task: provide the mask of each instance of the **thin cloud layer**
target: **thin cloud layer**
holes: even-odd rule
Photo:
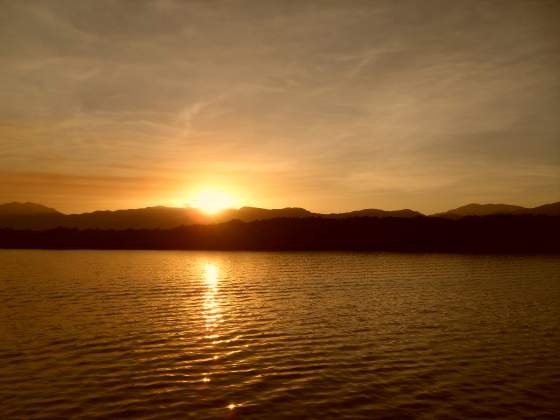
[[[51,1],[1,2],[0,33],[0,169],[6,181],[0,190],[0,201],[32,200],[70,211],[177,203],[192,186],[207,182],[226,184],[241,192],[249,204],[270,207],[297,205],[320,211],[339,211],[366,207],[393,208],[409,207],[429,213],[473,201],[502,201],[525,205],[537,205],[560,198],[560,55],[560,5],[554,1],[361,2],[315,1],[159,1]],[[39,186],[41,178],[50,180],[49,189]]]

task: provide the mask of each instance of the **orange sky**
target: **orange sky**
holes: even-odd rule
[[[553,1],[458,1],[392,2],[282,1],[196,2],[157,0],[150,2],[107,2],[43,1],[5,2],[0,20],[0,201],[34,201],[69,212],[191,203],[196,193],[209,187],[227,192],[237,204],[267,207],[301,206],[314,211],[341,211],[364,208],[412,208],[429,214],[471,202],[502,202],[530,206],[560,200],[560,3]]]

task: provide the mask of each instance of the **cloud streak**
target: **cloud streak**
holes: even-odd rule
[[[430,213],[469,201],[502,200],[528,206],[559,199],[560,176],[560,71],[560,7],[556,1],[455,1],[425,1],[420,9],[416,2],[246,1],[189,2],[161,0],[148,2],[110,1],[89,2],[55,1],[2,2],[0,22],[0,169],[5,174],[37,173],[87,177],[97,187],[100,172],[112,179],[102,184],[109,190],[122,191],[129,177],[169,181],[162,194],[147,192],[146,203],[166,199],[192,185],[212,180],[234,184],[248,192],[252,204],[266,206],[301,205],[322,212],[367,207],[395,208],[409,207]],[[83,210],[106,197],[101,188],[84,188],[84,204],[70,204],[77,193],[61,181],[52,181],[50,195],[28,184],[26,200],[40,200],[68,211]],[[13,185],[1,188],[0,201],[15,199],[23,194],[14,175]],[[113,198],[105,207],[116,208],[124,203]],[[132,192],[129,203],[141,205],[141,200]]]

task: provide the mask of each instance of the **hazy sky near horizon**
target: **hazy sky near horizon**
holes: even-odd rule
[[[0,201],[36,201],[68,212],[184,203],[193,189],[211,185],[239,196],[243,204],[267,207],[301,206],[316,211],[339,211],[363,208],[411,208],[430,213],[472,202],[502,202],[532,206],[560,200],[560,2],[554,0],[328,1],[183,1],[165,0],[143,1],[0,1]]]

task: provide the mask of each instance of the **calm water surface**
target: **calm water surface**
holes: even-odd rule
[[[519,418],[560,417],[560,258],[551,257],[314,253],[138,252],[102,251],[4,251],[0,252],[0,418],[245,418]]]

